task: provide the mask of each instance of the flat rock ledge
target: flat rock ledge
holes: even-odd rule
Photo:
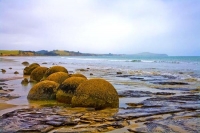
[[[126,103],[130,106],[126,108],[113,109],[97,110],[90,108],[68,108],[60,106],[46,107],[35,108],[21,109],[16,110],[5,114],[0,117],[0,132],[19,133],[29,132],[34,133],[46,132],[53,133],[84,133],[107,132],[114,132],[118,130],[122,130],[120,132],[148,133],[161,132],[191,132],[198,133],[200,130],[199,121],[200,123],[200,95],[186,95],[184,96],[171,96],[167,98],[160,97],[154,98],[150,98],[140,103]]]

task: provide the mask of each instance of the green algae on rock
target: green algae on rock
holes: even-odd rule
[[[88,79],[81,77],[71,77],[67,79],[60,85],[56,95],[56,100],[63,103],[70,104],[71,104],[71,100],[75,92],[77,87],[82,83]]]
[[[59,72],[64,72],[68,74],[68,71],[65,67],[61,66],[54,66],[52,67],[51,67],[46,71],[42,80],[45,80],[45,78],[54,73]]]
[[[31,72],[30,78],[30,82],[39,82],[43,77],[45,73],[48,69],[47,67],[40,67],[40,66],[36,68]]]
[[[36,68],[40,66],[38,63],[33,63],[29,66],[24,68],[23,73],[25,75],[30,75],[32,71]]]
[[[33,86],[29,92],[27,98],[30,100],[55,100],[56,98],[56,94],[59,84],[53,81],[52,81],[44,80],[46,81],[42,81]]]
[[[53,81],[60,84],[65,80],[68,78],[69,78],[69,77],[68,73],[62,72],[57,72],[55,73],[54,73],[48,76],[46,79],[47,80]]]
[[[87,77],[82,74],[78,73],[74,73],[76,74],[71,74],[70,77],[81,77],[87,79]]]
[[[79,85],[73,97],[72,98],[72,106],[75,107],[92,107],[96,109],[101,109],[109,107],[110,108],[118,108],[119,106],[119,98],[116,90],[113,86],[112,84],[111,84],[107,81],[103,79],[91,79],[89,80],[88,80]]]

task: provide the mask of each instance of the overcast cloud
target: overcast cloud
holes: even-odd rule
[[[0,49],[17,50],[52,50],[57,49],[62,50],[79,51],[85,53],[102,53],[131,54],[143,52],[165,53],[171,55],[200,55],[200,0],[0,0]]]

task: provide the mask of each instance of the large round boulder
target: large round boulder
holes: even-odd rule
[[[63,103],[70,104],[71,104],[71,100],[75,92],[77,87],[83,82],[87,80],[86,78],[80,77],[71,77],[69,78],[68,78],[60,85],[56,95],[56,100]]]
[[[92,79],[88,80],[79,85],[73,97],[72,98],[72,106],[75,107],[92,107],[96,109],[101,109],[109,107],[110,108],[118,108],[119,106],[119,101],[118,94],[116,90],[113,86],[112,84],[111,84],[107,81],[103,79]]]
[[[54,67],[50,67],[46,72],[43,79],[44,79],[50,75],[57,72],[64,72],[68,74],[68,71],[65,67],[61,66],[52,66]]]
[[[56,98],[56,94],[59,84],[53,81],[50,81],[46,80],[48,81],[43,81],[36,84],[32,87],[28,94],[27,98],[30,100],[55,100]]]
[[[40,66],[36,68],[31,72],[30,78],[30,82],[39,82],[43,77],[45,73],[48,69],[47,67],[40,67]]]
[[[30,75],[32,71],[36,68],[40,66],[38,63],[33,63],[29,66],[24,68],[23,73],[25,75]]]
[[[74,73],[76,74],[70,74],[70,77],[81,77],[87,79],[87,77],[82,74],[78,73]]]
[[[50,75],[45,79],[48,80],[56,82],[60,84],[65,80],[68,78],[69,78],[69,77],[68,73],[62,72],[58,72],[54,73]]]

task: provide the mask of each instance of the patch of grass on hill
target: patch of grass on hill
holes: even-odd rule
[[[19,55],[19,50],[0,50],[0,55]]]
[[[71,54],[69,52],[62,50],[55,50],[54,52],[59,55],[62,56],[69,56]]]

